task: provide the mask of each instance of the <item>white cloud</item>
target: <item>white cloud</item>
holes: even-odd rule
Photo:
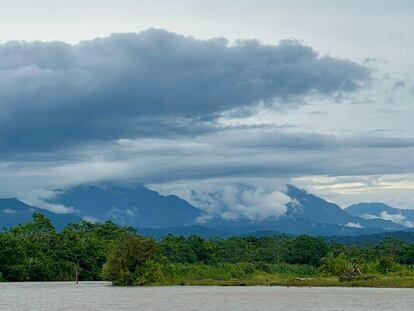
[[[209,216],[200,218],[198,223],[203,223],[207,222],[213,217],[228,219],[248,218],[254,220],[261,220],[269,218],[278,218],[286,213],[287,209],[287,204],[291,202],[291,198],[286,195],[283,191],[284,186],[277,186],[278,182],[269,180],[266,181],[258,179],[254,185],[243,183],[236,183],[229,180],[213,180],[201,182],[191,182],[180,184],[163,184],[151,186],[165,194],[176,194],[202,210]]]
[[[351,228],[363,228],[363,227],[360,223],[356,223],[350,222],[344,225]]]
[[[58,214],[72,214],[76,212],[76,209],[73,207],[69,206],[69,207],[62,204],[52,204],[45,202],[40,202],[40,203],[35,205],[35,206],[52,212]]]
[[[389,214],[388,212],[384,211],[379,214],[381,215],[366,214],[362,215],[363,218],[368,219],[380,219],[387,220],[412,228],[414,227],[414,221],[410,221],[406,219],[406,217],[399,213],[397,214]]]
[[[31,206],[49,211],[58,214],[72,214],[78,212],[75,208],[71,206],[66,206],[62,204],[53,204],[48,202],[48,199],[53,198],[56,193],[54,189],[57,187],[47,187],[42,188],[36,187],[31,187],[25,188],[23,183],[19,186],[21,187],[20,191],[22,191],[17,195],[18,199]]]
[[[99,219],[98,219],[94,217],[89,216],[86,216],[82,217],[82,220],[93,223],[95,223],[99,222]]]

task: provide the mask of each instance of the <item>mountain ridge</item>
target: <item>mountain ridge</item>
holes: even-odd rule
[[[202,216],[202,212],[184,200],[174,195],[164,196],[142,185],[126,186],[118,186],[106,183],[106,184],[89,185],[89,184],[77,186],[64,191],[60,191],[55,198],[47,200],[50,203],[71,206],[80,211],[79,216],[84,217],[90,217],[99,221],[104,221],[109,219],[121,225],[133,226],[137,228],[142,227],[147,227],[162,228],[194,224],[198,217]]]
[[[108,183],[80,185],[66,190],[56,190],[56,196],[46,201],[51,204],[60,204],[72,208],[76,214],[71,216],[75,222],[84,219],[91,219],[101,222],[109,220],[122,225],[135,227],[145,233],[151,232],[157,236],[170,233],[179,234],[200,234],[210,237],[216,235],[220,236],[243,235],[253,232],[277,232],[296,235],[301,234],[331,236],[373,234],[390,231],[404,230],[408,227],[389,219],[383,219],[376,217],[369,219],[349,213],[336,204],[292,185],[287,185],[286,194],[293,200],[287,204],[287,210],[285,214],[277,218],[270,218],[262,220],[256,220],[241,216],[235,219],[225,219],[211,216],[175,195],[163,195],[140,184],[132,185],[119,185]],[[62,217],[48,211],[37,209],[28,205],[21,205],[26,214],[23,219],[29,221],[29,211],[45,211],[51,218]],[[13,225],[13,209],[8,210],[0,206],[0,210],[4,215],[9,211],[7,226]],[[18,199],[2,199],[8,201],[10,205]],[[0,226],[5,222],[0,218]],[[57,219],[60,225],[62,220]]]
[[[414,210],[396,208],[380,202],[364,202],[351,205],[345,209],[346,213],[367,219],[384,219],[391,220],[397,223],[399,223],[407,227],[414,227]]]

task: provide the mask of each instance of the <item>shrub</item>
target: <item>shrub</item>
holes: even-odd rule
[[[377,271],[383,274],[387,274],[389,272],[395,271],[396,269],[396,265],[392,257],[386,256],[384,256],[380,258],[377,264]]]
[[[340,281],[345,281],[358,279],[363,277],[362,269],[360,265],[353,259],[348,258],[344,253],[340,253],[339,255],[335,257],[331,253],[329,256],[322,259],[322,264],[319,271],[337,276],[339,277]]]
[[[340,281],[348,281],[362,278],[363,276],[360,266],[355,262],[351,261],[349,261],[345,266],[343,271],[339,278]]]
[[[162,269],[162,265],[154,260],[150,259],[145,262],[145,264],[137,268],[134,275],[134,280],[132,285],[145,285],[153,283],[159,282],[162,280],[163,274]]]
[[[345,273],[346,268],[350,261],[349,259],[344,253],[340,253],[339,255],[335,257],[331,253],[329,256],[325,257],[321,260],[322,266],[321,264],[320,270],[325,273],[331,274],[336,276],[340,276]]]
[[[151,276],[151,273],[158,273],[158,268],[152,260],[154,259],[157,249],[157,245],[153,239],[136,237],[132,236],[128,236],[120,239],[111,252],[108,260],[105,264],[102,272],[104,279],[112,281],[115,285],[138,285],[147,284],[153,279],[157,279],[157,275]]]

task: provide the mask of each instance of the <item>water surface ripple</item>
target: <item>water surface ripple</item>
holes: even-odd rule
[[[113,287],[103,282],[86,282],[78,284],[62,282],[56,283],[49,283],[0,283],[0,310],[11,311],[45,311],[49,310],[68,311],[102,311],[111,310],[134,311],[141,310],[146,311],[159,310],[178,311],[187,310],[202,311],[207,310],[216,311],[220,310],[239,311],[295,310],[320,311],[350,310],[354,311],[373,310],[413,310],[414,300],[414,289],[381,289],[359,288],[332,288],[258,287],[201,287],[159,287],[129,288]]]

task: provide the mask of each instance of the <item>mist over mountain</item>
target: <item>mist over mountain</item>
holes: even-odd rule
[[[259,220],[244,216],[234,219],[213,218],[203,225],[218,230],[225,230],[240,235],[261,231],[278,232],[292,234],[327,235],[350,235],[369,234],[395,230],[404,230],[406,226],[382,219],[366,219],[348,214],[337,205],[307,192],[292,185],[288,185],[286,194],[291,200],[286,206],[286,210],[284,214]]]
[[[372,203],[361,203],[352,205],[346,208],[345,211],[350,214],[356,216],[369,220],[386,220],[394,222],[402,225],[408,227],[414,227],[414,210],[402,209],[391,207],[383,203],[374,202]]]
[[[118,185],[110,183],[103,183],[92,185],[86,184],[63,190],[56,190],[53,198],[46,199],[48,204],[58,204],[67,208],[73,214],[56,214],[49,211],[29,206],[15,199],[0,199],[0,226],[7,227],[30,221],[32,212],[43,212],[59,229],[69,222],[78,222],[82,219],[97,222],[109,220],[122,225],[134,227],[143,234],[159,237],[169,234],[186,235],[196,234],[207,237],[254,234],[259,232],[332,236],[371,234],[403,230],[410,228],[412,211],[395,209],[380,203],[354,205],[344,210],[338,205],[292,185],[287,185],[285,193],[251,191],[243,185],[244,200],[234,203],[233,199],[226,199],[233,204],[243,204],[242,208],[234,208],[226,210],[225,205],[220,206],[220,212],[213,213],[211,209],[202,209],[191,204],[175,195],[163,195],[142,185]],[[213,198],[223,200],[224,196],[219,196],[215,193],[205,193],[197,197],[216,207],[209,198]],[[246,210],[257,208],[255,201],[263,209],[260,215]],[[286,202],[285,207],[280,206],[282,201]],[[261,194],[266,199],[258,199]],[[274,199],[274,208],[271,206]]]
[[[335,203],[329,202],[319,197],[309,193],[292,185],[288,185],[288,189],[287,194],[297,203],[289,203],[288,208],[287,216],[302,218],[313,221],[323,223],[340,225],[353,228],[362,229],[373,228],[385,230],[400,230],[405,229],[403,225],[379,218],[367,219],[348,213]]]
[[[31,221],[33,213],[40,213],[44,215],[49,218],[57,229],[60,230],[68,224],[73,223],[77,223],[81,220],[78,216],[69,214],[56,214],[49,211],[31,206],[22,202],[15,198],[1,199],[0,197],[0,228],[9,227],[14,226],[20,224],[24,224]]]

